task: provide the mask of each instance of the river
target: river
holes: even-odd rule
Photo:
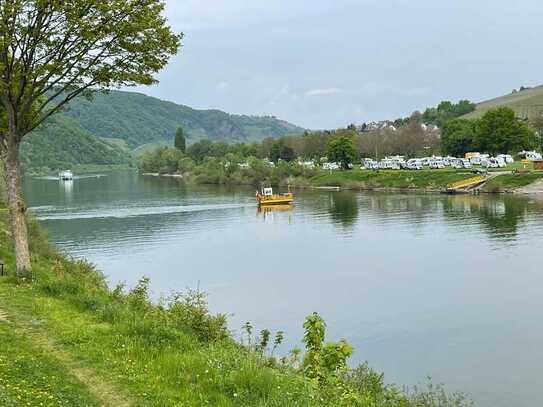
[[[301,343],[303,318],[315,310],[326,319],[328,339],[346,338],[355,348],[352,365],[367,360],[372,367],[385,373],[386,381],[410,385],[423,382],[427,376],[451,389],[466,392],[482,407],[531,407],[543,404],[540,388],[543,362],[543,199],[535,196],[448,196],[433,194],[385,194],[352,192],[298,191],[294,209],[257,212],[252,188],[186,186],[177,179],[143,177],[128,171],[101,176],[86,176],[64,184],[52,179],[26,178],[24,185],[25,198],[55,244],[67,254],[88,259],[106,274],[111,285],[124,281],[130,288],[144,275],[151,279],[154,298],[187,288],[206,290],[212,311],[229,314],[230,325],[236,338],[244,321],[251,321],[256,329],[284,330],[287,338],[282,353]]]

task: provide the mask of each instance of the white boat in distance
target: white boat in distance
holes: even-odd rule
[[[72,171],[68,170],[63,171],[59,172],[59,180],[64,181],[69,181],[73,180],[73,175]]]

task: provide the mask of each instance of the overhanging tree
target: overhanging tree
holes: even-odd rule
[[[0,155],[3,162],[11,224],[11,229],[15,247],[17,271],[20,275],[31,268],[25,214],[26,208],[21,193],[19,148],[23,138],[79,95],[90,96],[93,92],[111,88],[156,83],[154,75],[165,66],[170,57],[178,51],[183,34],[174,34],[163,16],[164,0],[0,0],[0,107]]]

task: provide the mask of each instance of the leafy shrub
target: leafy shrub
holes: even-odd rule
[[[46,231],[40,226],[36,219],[29,214],[27,214],[27,224],[29,240],[29,244],[30,252],[35,256],[37,255],[49,259],[59,258],[58,252],[54,246],[49,242]]]
[[[304,360],[304,371],[307,377],[315,379],[321,384],[325,383],[331,378],[335,378],[346,369],[347,365],[346,361],[352,355],[353,349],[351,345],[346,341],[342,340],[336,343],[330,343],[324,344],[325,333],[326,325],[324,321],[317,313],[314,313],[307,317],[304,324],[305,333],[304,338],[304,342],[306,346],[306,354]]]
[[[168,306],[168,316],[173,323],[178,327],[187,329],[194,333],[200,341],[209,342],[223,340],[229,337],[227,326],[227,320],[225,314],[211,315],[209,312],[206,296],[206,294],[198,290],[189,290],[184,293],[176,293],[170,300]]]

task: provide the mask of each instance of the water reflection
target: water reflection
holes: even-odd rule
[[[517,239],[520,227],[525,223],[525,218],[535,213],[543,211],[543,200],[533,198],[525,196],[512,196],[508,195],[500,196],[485,196],[459,195],[443,201],[444,213],[445,220],[454,220],[455,222],[472,220],[480,224],[487,233],[489,239],[512,243]]]
[[[281,212],[290,211],[294,209],[294,205],[293,204],[289,204],[287,205],[272,205],[266,206],[258,205],[257,208],[257,213],[259,214],[263,214],[263,215],[276,212]]]
[[[59,187],[61,191],[65,198],[66,202],[72,202],[73,195],[74,181],[72,180],[60,180],[59,183]]]
[[[440,213],[440,207],[439,196],[433,195],[397,194],[386,194],[381,193],[377,194],[363,195],[360,201],[360,205],[365,217],[375,222],[380,226],[389,227],[399,230],[410,230],[416,233],[421,233],[427,224],[432,222]]]
[[[257,205],[257,216],[260,216],[266,222],[274,222],[276,219],[276,215],[281,215],[288,214],[294,209],[294,205],[290,204],[286,205],[275,205],[263,206]]]
[[[333,223],[342,227],[346,231],[353,230],[358,218],[359,210],[359,206],[356,193],[348,191],[346,192],[336,192],[330,193],[329,208],[330,217]]]

